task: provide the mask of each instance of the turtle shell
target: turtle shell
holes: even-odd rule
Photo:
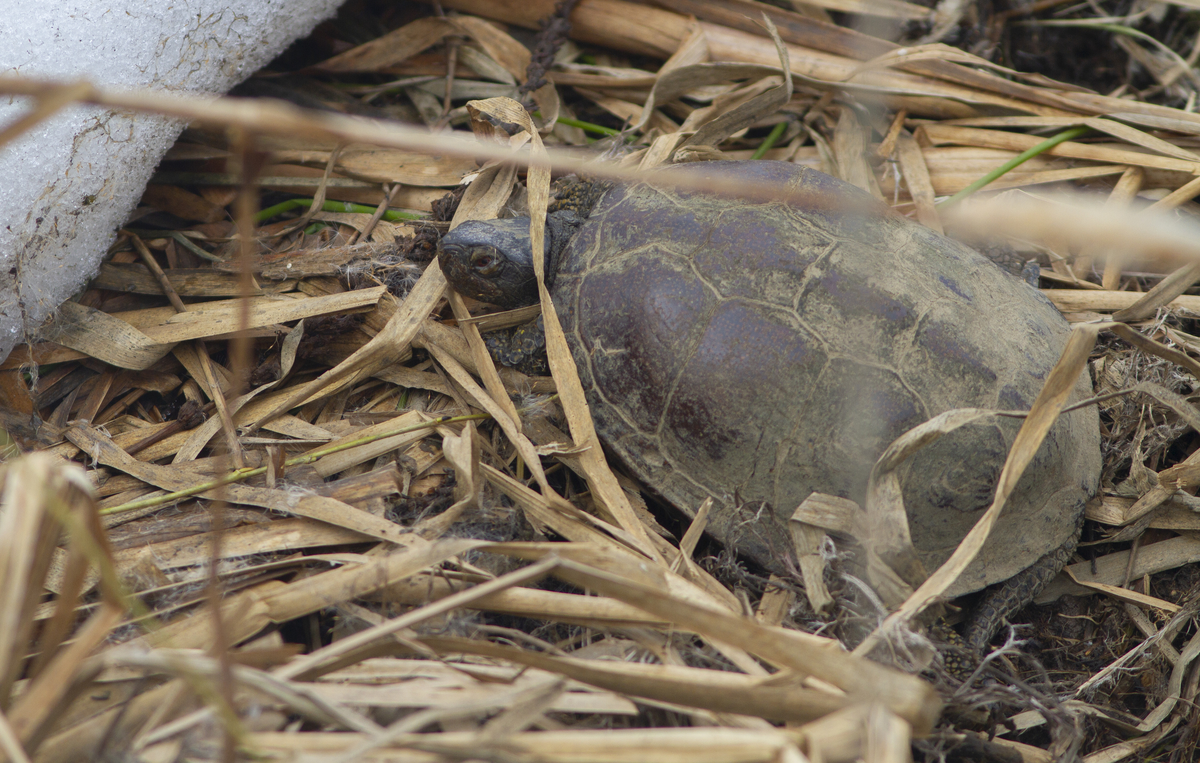
[[[583,226],[556,257],[552,293],[604,443],[651,489],[690,516],[708,496],[715,500],[708,531],[771,567],[791,545],[785,523],[797,506],[815,490],[862,502],[872,464],[896,437],[939,413],[958,407],[1028,410],[1066,342],[1070,327],[1048,300],[971,249],[886,210],[863,192],[822,173],[779,162],[711,162],[666,170],[706,179],[784,185],[792,203],[745,201],[675,190],[665,184],[614,186],[599,199]],[[1074,537],[1084,501],[1096,491],[1101,467],[1097,411],[1089,407],[1063,415],[1025,473],[984,549],[949,593],[955,596],[1007,579]],[[929,571],[944,562],[987,507],[1019,420],[995,418],[957,430],[924,449],[903,468],[903,493],[915,548]],[[1091,395],[1090,380],[1080,378],[1072,398]]]

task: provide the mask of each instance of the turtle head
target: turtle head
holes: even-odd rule
[[[442,238],[439,247],[439,259],[443,272],[451,286],[461,294],[508,309],[536,303],[538,299],[528,218],[513,218],[500,220],[464,222]],[[543,257],[546,264],[552,261],[551,253],[559,250],[580,222],[574,213],[555,213],[548,216]],[[549,285],[554,274],[547,268],[546,276]]]

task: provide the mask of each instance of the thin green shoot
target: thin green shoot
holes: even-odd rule
[[[962,200],[1034,157],[1060,144],[1077,138],[1089,132],[1091,128],[1085,127],[1072,127],[1028,149],[1004,164],[980,178],[949,198],[936,205],[940,207],[948,206]]]
[[[256,216],[256,223],[262,223],[286,212],[294,210],[308,210],[314,201],[310,198],[293,198],[261,210]],[[322,206],[323,211],[335,213],[352,213],[373,214],[377,209],[372,206],[347,202],[327,200]],[[392,210],[386,210],[382,219],[392,222],[420,219],[420,215]]]
[[[758,160],[763,158],[769,150],[771,150],[783,135],[787,127],[787,121],[782,121],[774,126],[772,130],[751,156],[751,160]]]

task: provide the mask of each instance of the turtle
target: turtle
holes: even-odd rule
[[[786,518],[814,491],[862,502],[873,463],[896,437],[941,412],[966,406],[1018,412],[1029,408],[1066,342],[1070,326],[1045,296],[967,246],[893,212],[868,194],[819,171],[779,161],[720,161],[672,166],[637,184],[581,181],[546,221],[545,276],[603,444],[653,493],[690,516],[710,497],[709,533],[774,571],[790,545]],[[976,652],[983,650],[1005,617],[1027,604],[1073,553],[1081,528],[1084,502],[1097,491],[1101,467],[1099,422],[1095,405],[1063,413],[1020,481],[985,546],[947,594],[953,597],[991,587],[968,620],[965,639]],[[928,571],[944,563],[989,504],[1019,419],[991,417],[943,436],[901,467],[903,497],[915,550]],[[508,308],[537,302],[527,218],[465,222],[441,239],[438,260],[451,286],[467,296]],[[671,178],[689,178],[692,187],[720,188],[732,181],[755,188],[779,187],[787,201],[742,199],[675,188]],[[1072,403],[1086,399],[1093,389],[1085,373],[1072,391]]]

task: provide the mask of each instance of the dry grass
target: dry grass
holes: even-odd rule
[[[554,10],[547,1],[444,0],[445,17],[421,5],[393,8],[386,35],[297,64],[301,87],[343,111],[402,122],[375,122],[268,102],[210,101],[6,79],[0,91],[160,112],[191,120],[88,292],[62,309],[54,326],[0,364],[0,411],[14,454],[0,470],[0,758],[71,761],[104,756],[171,759],[663,761],[898,761],[952,751],[970,760],[1190,760],[1197,745],[1197,520],[1194,384],[1200,372],[1194,212],[1200,168],[1190,17],[1174,7],[1121,20],[1162,34],[1160,41],[1113,30],[1019,26],[1057,13],[1052,2],[975,20],[906,3],[817,2],[794,13],[744,0],[582,0],[569,27],[531,56],[530,28]],[[542,289],[552,377],[532,378],[492,365],[479,333],[529,316],[490,317],[448,289],[439,267],[422,269],[437,231],[514,206],[545,214],[551,166],[622,180],[669,161],[748,157],[755,152],[834,173],[938,231],[983,216],[1041,265],[1046,292],[1077,329],[1013,448],[993,511],[924,586],[865,593],[839,574],[842,560],[823,557],[824,529],[848,525],[846,502],[816,497],[802,509],[815,524],[797,535],[797,576],[770,580],[702,544],[703,515],[669,541],[632,484],[606,464],[549,298]],[[1106,465],[1104,490],[1089,506],[1085,549],[1030,610],[1037,645],[1006,645],[969,684],[927,672],[931,644],[911,630],[987,538],[990,523],[1089,361],[1102,399]],[[1139,72],[1107,95],[1000,67],[1007,44],[1078,44],[1075,35],[1112,36]],[[1006,205],[937,204],[1047,138],[1075,126],[1087,128],[1003,174],[980,193]],[[259,199],[304,195],[300,210],[255,220]],[[908,23],[906,48],[831,20],[877,29]],[[582,128],[598,121],[629,128],[593,146]],[[545,76],[528,94],[533,117],[513,99],[530,70]],[[439,199],[474,172],[456,212]],[[1058,206],[1066,189],[1087,192],[1091,208]],[[774,188],[708,189],[766,199]],[[387,212],[399,209],[437,218],[426,225]],[[882,643],[890,666],[859,655]]]

